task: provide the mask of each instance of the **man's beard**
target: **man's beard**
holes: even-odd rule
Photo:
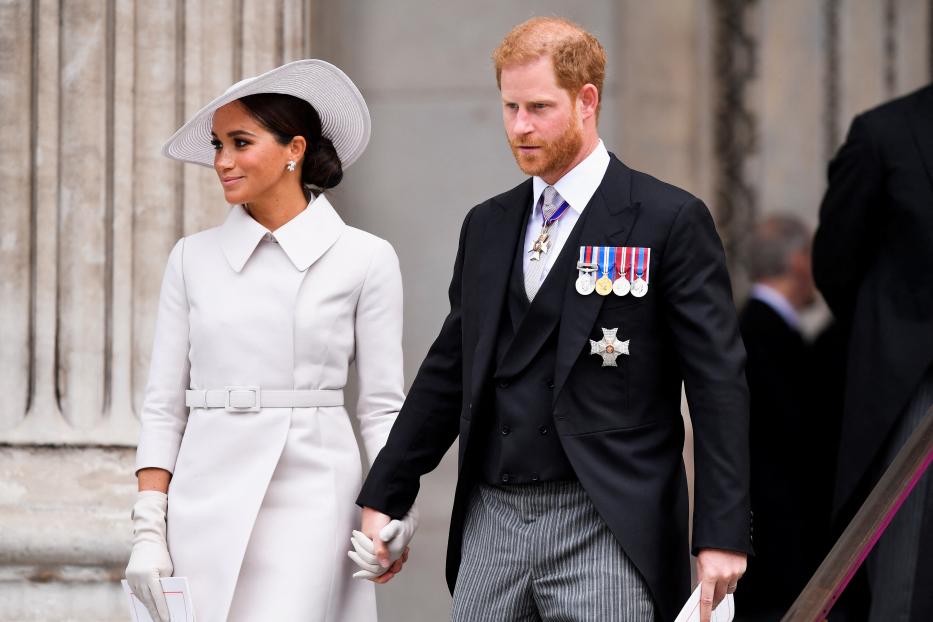
[[[519,167],[525,174],[539,177],[557,173],[562,171],[578,156],[583,144],[583,135],[582,130],[577,124],[575,118],[571,117],[565,131],[555,140],[548,143],[541,143],[537,141],[527,141],[521,137],[510,141],[510,148]],[[521,152],[518,148],[527,144],[537,144],[540,148],[531,154]]]

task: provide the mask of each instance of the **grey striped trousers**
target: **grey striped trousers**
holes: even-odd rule
[[[460,568],[453,598],[452,621],[457,622],[585,622],[649,622],[655,619],[653,602],[643,578],[624,552],[578,482],[549,482],[502,487],[479,484],[474,491],[465,522]]]

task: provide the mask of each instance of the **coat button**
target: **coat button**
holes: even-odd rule
[[[539,475],[536,473],[532,473],[531,476],[531,480],[532,482],[536,482],[539,481]]]
[[[508,381],[502,380],[498,382],[498,387],[502,389],[508,388],[511,385]]]
[[[511,432],[511,427],[507,425],[503,425],[501,428],[501,432],[503,436],[508,436]]]
[[[539,427],[539,432],[542,436],[546,436],[549,432],[549,430],[548,426],[544,425],[543,425]]]
[[[555,384],[553,380],[550,379],[546,381],[546,385],[548,388],[553,390],[555,388]]]
[[[510,475],[508,473],[504,473],[501,475],[501,479],[502,483],[508,483],[510,479]]]

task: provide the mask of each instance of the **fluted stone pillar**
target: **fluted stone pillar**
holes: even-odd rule
[[[170,162],[158,153],[162,142],[191,114],[238,78],[261,72],[309,53],[312,4],[298,0],[166,0],[152,3],[127,0],[8,0],[0,3],[0,181],[6,193],[0,208],[0,393],[5,400],[0,412],[0,616],[0,620],[53,622],[59,620],[125,620],[127,615],[118,582],[129,551],[129,509],[134,498],[133,455],[153,333],[157,297],[167,254],[179,236],[221,223],[227,209],[211,171]]]

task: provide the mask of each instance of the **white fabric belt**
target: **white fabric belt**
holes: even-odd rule
[[[323,390],[266,390],[251,386],[230,386],[216,390],[186,390],[185,399],[187,408],[222,408],[230,412],[257,412],[262,408],[302,408],[342,406],[344,402],[343,389]]]

